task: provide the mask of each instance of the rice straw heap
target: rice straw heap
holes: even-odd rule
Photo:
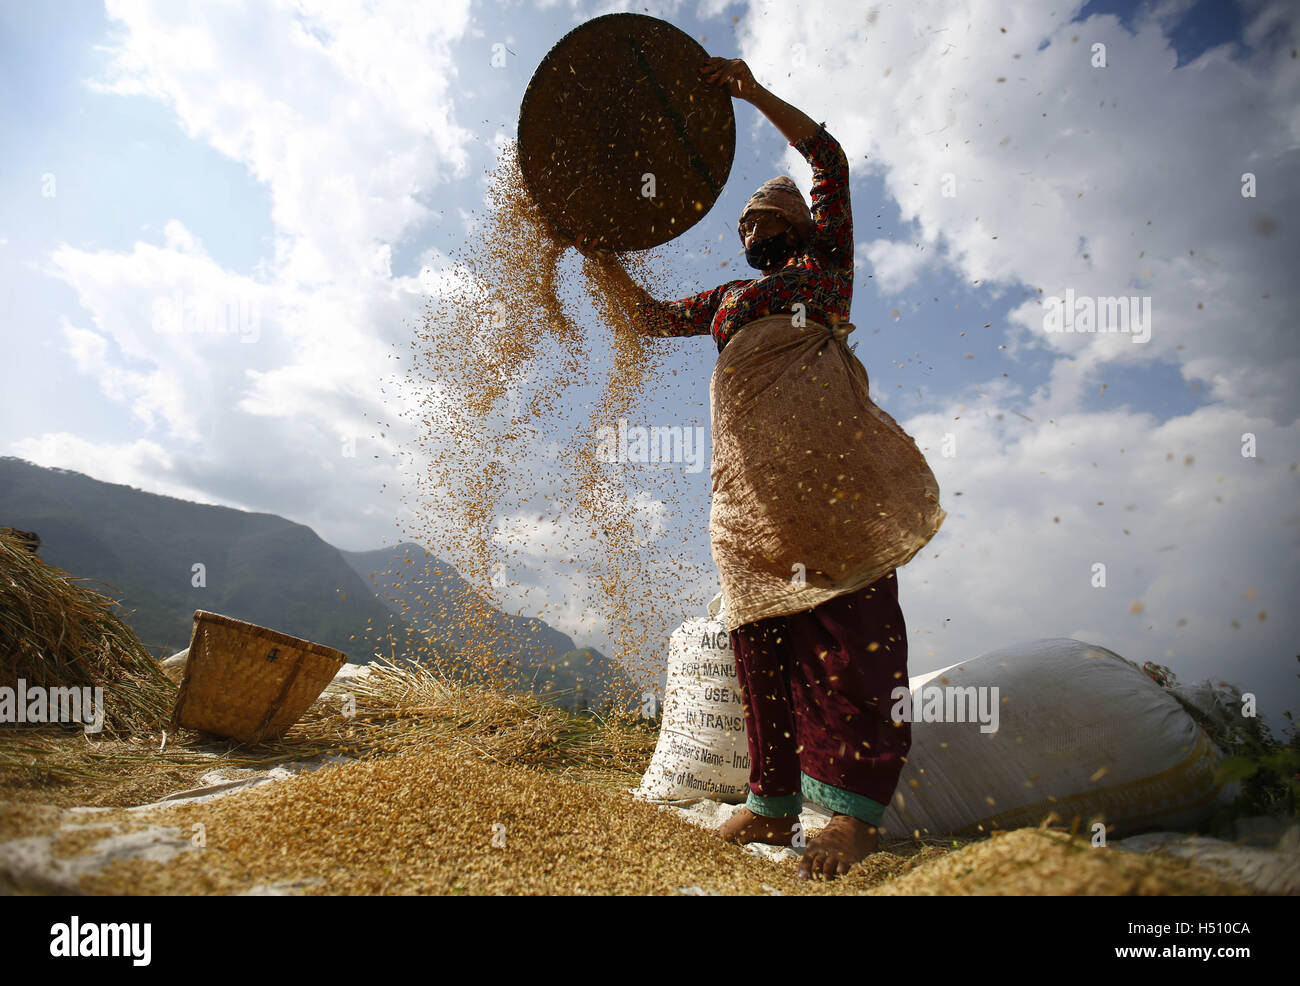
[[[78,579],[44,562],[32,552],[29,540],[19,532],[0,528],[0,686],[16,688],[20,678],[31,688],[103,687],[105,709],[103,733],[120,735],[152,729],[170,714],[176,690],[143,643],[114,611],[117,601],[84,585],[94,580]]]

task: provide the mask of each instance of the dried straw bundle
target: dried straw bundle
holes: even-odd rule
[[[113,610],[117,602],[81,584],[93,580],[77,579],[39,559],[19,533],[0,529],[0,686],[16,687],[19,679],[45,688],[102,687],[105,705],[104,732],[118,735],[150,729],[170,714],[176,690],[145,646]]]

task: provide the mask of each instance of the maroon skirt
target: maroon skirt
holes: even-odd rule
[[[730,634],[742,695],[751,766],[749,808],[759,814],[775,816],[798,814],[804,796],[835,811],[877,824],[894,792],[911,740],[910,723],[891,720],[892,690],[908,686],[906,629],[899,603],[895,569],[869,586],[834,598],[805,612],[747,623]]]

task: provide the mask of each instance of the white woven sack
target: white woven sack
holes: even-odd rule
[[[670,636],[666,688],[661,729],[656,749],[635,797],[659,803],[680,803],[704,797],[734,803],[743,801],[748,794],[749,763],[742,705],[728,632],[721,618],[689,619]]]

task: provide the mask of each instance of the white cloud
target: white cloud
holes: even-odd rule
[[[911,242],[900,242],[884,238],[879,238],[858,246],[858,250],[869,265],[873,278],[880,289],[887,294],[897,294],[913,284],[926,263],[925,250],[920,244]]]
[[[150,429],[163,425],[171,437],[191,443],[200,440],[202,418],[220,407],[220,397],[238,371],[239,360],[250,355],[274,313],[274,301],[263,284],[222,270],[203,250],[200,243],[181,223],[172,221],[165,230],[166,249],[137,241],[130,253],[79,250],[63,245],[53,252],[51,274],[69,283],[95,323],[97,332],[64,324],[67,351],[81,372],[97,377],[102,393],[129,408]]]
[[[429,209],[415,199],[416,190],[465,173],[470,132],[456,122],[453,45],[468,29],[468,1],[422,5],[321,3],[181,7],[164,3],[108,3],[108,15],[121,25],[120,42],[110,49],[113,58],[107,90],[149,96],[172,105],[185,131],[243,165],[269,188],[283,276],[290,282],[330,283],[342,269],[367,267],[376,244],[394,243],[409,226],[429,218]]]
[[[1288,603],[1300,574],[1295,553],[1294,456],[1300,445],[1300,421],[1281,428],[1263,417],[1247,418],[1226,407],[1206,407],[1158,425],[1150,416],[1120,411],[1078,415],[1050,422],[1030,406],[1028,422],[994,399],[908,420],[906,427],[919,441],[940,483],[948,518],[936,539],[903,571],[904,612],[928,628],[914,651],[920,666],[940,666],[1027,638],[1073,634],[1111,648],[1133,660],[1172,664],[1187,676],[1219,678],[1247,675],[1284,688],[1296,622]],[[1091,586],[1093,564],[1107,566],[1107,588]],[[939,448],[946,433],[955,436],[956,456],[944,458]],[[1244,433],[1255,435],[1258,457],[1241,455]],[[1300,698],[1291,679],[1290,699]]]
[[[120,444],[107,444],[88,441],[76,435],[60,432],[15,442],[10,450],[13,454],[41,466],[70,469],[88,474],[101,481],[132,485],[140,474],[168,470],[173,466],[172,458],[163,446],[155,442],[143,440]],[[205,502],[206,496],[201,490],[165,482],[150,485],[151,492]]]
[[[1291,178],[1300,141],[1300,70],[1290,54],[1295,28],[1275,4],[1260,18],[1279,27],[1287,37],[1241,60],[1221,46],[1175,71],[1176,55],[1156,20],[1139,21],[1132,35],[1111,15],[1066,23],[1083,4],[990,6],[986,3],[917,2],[903,7],[865,7],[850,0],[755,6],[741,23],[741,49],[758,77],[783,98],[828,124],[856,168],[868,156],[931,262],[945,261],[962,281],[1032,286],[1048,295],[1151,296],[1154,309],[1152,340],[1144,345],[1115,346],[1113,337],[1045,334],[1039,309],[1019,311],[1020,343],[1063,352],[1073,359],[1095,349],[1094,361],[1132,364],[1171,359],[1190,378],[1207,380],[1212,398],[1284,421],[1300,413],[1300,394],[1293,386],[1300,362],[1289,318],[1300,298],[1287,260],[1300,254],[1300,227],[1282,218],[1300,212],[1300,189]],[[887,291],[905,284],[900,246],[874,248],[885,265]],[[1243,172],[1256,174],[1258,198],[1241,197]],[[1107,68],[1091,67],[1091,46],[1106,44]],[[794,44],[806,44],[807,64],[792,66]],[[944,198],[943,179],[951,174],[957,195]]]
[[[49,272],[72,286],[94,327],[64,326],[64,346],[75,366],[151,431],[167,436],[172,459],[136,456],[121,460],[112,474],[153,490],[177,485],[177,476],[330,531],[344,547],[370,547],[374,521],[351,505],[370,501],[392,471],[398,437],[382,421],[392,412],[382,382],[394,374],[393,344],[405,343],[423,302],[449,275],[412,278],[392,276],[393,245],[432,214],[417,198],[465,173],[472,134],[456,122],[454,45],[468,28],[469,4],[290,4],[180,8],[166,3],[110,3],[108,13],[117,26],[107,82],[91,84],[124,96],[145,96],[171,105],[184,131],[245,166],[269,191],[275,234],[274,256],[251,277],[226,270],[208,254],[199,231],[173,219],[164,225],[161,245],[139,242],[128,251],[57,248]],[[81,445],[38,439],[43,455],[62,451],[73,458],[58,465],[99,475],[99,458]],[[329,474],[333,498],[319,497],[321,474]],[[348,439],[359,442],[354,458],[342,451]]]

